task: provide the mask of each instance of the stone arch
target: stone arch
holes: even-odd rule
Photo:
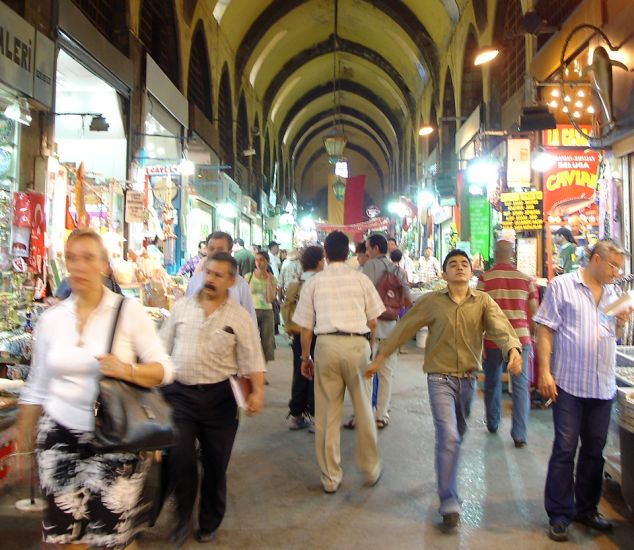
[[[223,161],[232,167],[226,172],[233,177],[235,161],[233,143],[233,111],[231,87],[229,73],[226,62],[222,70],[219,90],[218,107],[218,122],[220,147],[223,155]]]
[[[202,20],[200,20],[196,26],[192,41],[189,63],[187,94],[188,101],[198,106],[209,120],[213,121],[212,90],[212,85],[207,44]]]
[[[122,52],[127,55],[129,49],[127,11],[127,4],[126,0],[71,0],[100,32],[103,35]]]
[[[173,0],[158,2],[151,0],[142,0],[140,13],[139,36],[147,51],[154,60],[175,85],[180,89],[180,65],[177,23]]]
[[[463,57],[461,95],[461,115],[467,118],[482,101],[483,97],[483,79],[481,66],[474,66],[474,53],[478,48],[478,43],[475,32],[472,26],[466,38]]]
[[[268,132],[266,132],[265,141],[265,145],[263,159],[263,188],[268,197],[271,186],[271,155],[270,138]]]
[[[241,93],[238,108],[236,135],[236,149],[238,157],[242,159],[243,151],[249,148],[249,132],[247,110],[244,93]]]

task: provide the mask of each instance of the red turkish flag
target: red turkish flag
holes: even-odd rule
[[[45,264],[45,236],[46,230],[45,207],[45,201],[43,193],[29,193],[31,208],[31,229],[29,253],[29,263],[33,271],[44,276]]]
[[[361,175],[347,178],[344,201],[344,225],[348,225],[358,223],[363,220],[364,191],[365,191],[365,175]]]

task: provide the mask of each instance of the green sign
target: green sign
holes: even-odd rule
[[[490,257],[491,214],[489,203],[487,197],[469,197],[469,214],[471,234],[470,240],[472,253],[480,252],[481,256],[487,261]]]

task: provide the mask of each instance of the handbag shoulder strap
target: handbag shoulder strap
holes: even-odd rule
[[[106,353],[112,353],[112,350],[116,334],[117,327],[118,325],[121,312],[125,299],[121,298],[116,308],[115,314],[111,328],[111,330],[108,342],[108,346],[106,349]]]

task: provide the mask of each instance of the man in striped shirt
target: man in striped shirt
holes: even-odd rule
[[[576,271],[556,277],[549,285],[540,308],[534,319],[537,324],[537,346],[540,372],[539,391],[544,397],[553,401],[553,415],[555,438],[549,463],[545,491],[545,507],[549,517],[549,537],[558,542],[568,540],[568,526],[573,520],[599,531],[609,531],[613,526],[597,510],[601,494],[604,461],[602,453],[607,438],[613,398],[616,390],[615,372],[616,354],[616,339],[621,335],[632,310],[627,308],[614,316],[605,314],[605,308],[617,299],[617,293],[612,283],[623,271],[625,252],[611,240],[598,241],[590,253],[587,266]],[[579,439],[581,443],[575,472],[574,465]]]
[[[537,294],[535,285],[529,276],[520,272],[512,265],[513,247],[509,241],[501,240],[496,243],[494,253],[495,262],[491,269],[481,275],[477,288],[487,293],[495,300],[511,323],[522,345],[522,371],[512,376],[512,420],[511,435],[517,448],[525,447],[527,441],[528,432],[527,428],[530,405],[528,387],[528,363],[531,350],[531,320],[537,309]],[[501,375],[504,364],[501,350],[490,340],[485,340],[485,349],[483,365],[485,376],[485,400],[487,429],[492,433],[496,433],[500,422]]]

